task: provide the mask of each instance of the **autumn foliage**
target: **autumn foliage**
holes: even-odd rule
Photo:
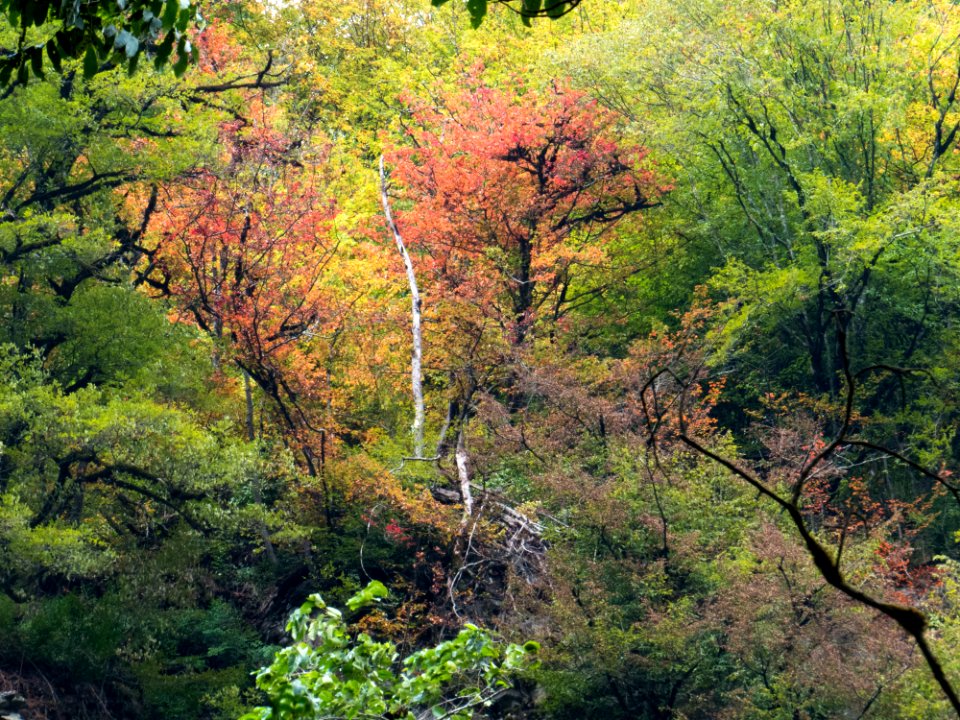
[[[464,77],[464,89],[444,93],[438,101],[406,97],[410,124],[405,123],[408,146],[395,149],[388,157],[395,166],[394,175],[413,207],[398,216],[401,231],[422,255],[421,269],[437,283],[436,295],[454,297],[503,329],[512,345],[522,345],[539,317],[562,306],[578,268],[604,264],[604,235],[623,219],[653,205],[667,188],[659,182],[643,148],[619,143],[614,138],[615,116],[582,93],[556,81],[540,92],[516,80],[509,89],[488,86],[478,68]]]
[[[0,717],[9,710],[8,685],[27,697],[23,717],[233,720],[259,703],[250,673],[272,653],[290,609],[315,592],[346,608],[343,630],[388,663],[449,639],[468,621],[514,639],[542,641],[541,665],[482,714],[524,720],[935,718],[960,716],[960,482],[960,353],[960,198],[960,19],[954,2],[584,0],[566,21],[527,30],[509,9],[548,10],[539,0],[500,4],[475,32],[463,25],[482,3],[414,0],[204,2],[204,28],[172,27],[192,61],[185,76],[122,68],[158,48],[110,25],[111,43],[80,58],[58,57],[35,12],[20,42],[43,73],[0,94]],[[188,23],[196,3],[150,0],[137,23]],[[318,694],[361,687],[340,671],[333,685],[318,675]],[[372,580],[377,610],[346,600]],[[441,676],[458,672],[453,654],[432,666]],[[306,712],[330,715],[329,697]]]
[[[293,432],[304,443],[324,425],[324,418],[315,414],[327,391],[323,368],[305,352],[312,339],[326,336],[338,319],[338,304],[324,277],[336,247],[334,203],[322,193],[317,173],[291,166],[288,155],[293,152],[291,141],[267,125],[229,122],[221,127],[220,137],[224,151],[222,168],[205,170],[166,189],[157,226],[161,241],[153,257],[152,284],[175,300],[180,313],[197,324],[218,342],[217,361],[231,361],[248,373],[272,400],[288,432]]]

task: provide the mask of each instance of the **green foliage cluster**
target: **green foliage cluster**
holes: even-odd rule
[[[0,62],[0,87],[8,87],[12,81],[25,86],[31,73],[38,78],[43,78],[45,64],[56,73],[61,73],[64,60],[83,58],[83,74],[89,79],[106,66],[125,66],[131,73],[135,71],[142,56],[149,51],[158,70],[167,64],[175,51],[178,58],[171,65],[178,76],[182,75],[191,61],[195,62],[198,56],[188,31],[203,22],[198,3],[187,0],[129,0],[93,2],[46,0],[3,0],[0,10],[16,38]]]
[[[511,0],[493,0],[494,3],[500,3],[509,6],[517,12],[524,24],[529,27],[533,18],[544,16],[554,19],[560,18],[570,12],[579,5],[581,0],[521,0],[515,8],[511,5]],[[469,13],[472,26],[476,28],[480,26],[488,11],[489,0],[467,0],[466,5]],[[451,0],[431,0],[432,4],[437,7],[442,6]]]
[[[419,649],[399,662],[399,654],[394,643],[374,641],[366,632],[351,638],[341,611],[328,605],[315,593],[292,614],[286,628],[295,643],[277,653],[271,665],[257,672],[257,685],[268,697],[271,703],[244,716],[243,720],[278,720],[310,717],[355,718],[398,717],[413,720],[425,712],[435,719],[470,720],[478,709],[488,707],[508,685],[506,678],[526,665],[527,656],[538,651],[537,643],[501,646],[475,625],[467,624],[455,637],[430,648]],[[387,597],[387,589],[375,580],[346,602],[353,611]]]

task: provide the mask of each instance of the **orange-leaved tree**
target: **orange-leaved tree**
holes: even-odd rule
[[[314,339],[333,334],[342,314],[342,303],[323,276],[336,251],[333,202],[324,197],[314,170],[288,161],[295,144],[267,123],[223,123],[220,136],[225,154],[221,168],[203,170],[165,190],[158,228],[161,239],[153,258],[152,285],[175,298],[180,310],[219,342],[217,362],[232,361],[270,398],[287,437],[294,439],[311,474],[316,474],[324,451],[328,384],[324,366],[306,348]]]
[[[434,281],[434,294],[454,295],[500,325],[513,349],[524,345],[544,307],[557,312],[565,304],[578,265],[593,266],[604,263],[603,235],[625,217],[654,205],[666,187],[658,184],[643,147],[622,145],[614,137],[615,116],[584,94],[557,82],[539,91],[516,81],[503,90],[484,83],[481,69],[465,75],[465,88],[429,99],[404,98],[411,116],[407,128],[409,145],[395,148],[386,156],[412,207],[398,214],[397,224],[413,250],[419,253],[419,269]]]

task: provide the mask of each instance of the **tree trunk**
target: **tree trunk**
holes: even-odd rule
[[[414,420],[412,430],[414,438],[414,457],[423,458],[425,413],[422,385],[422,343],[421,320],[421,300],[412,261],[393,218],[389,202],[383,155],[379,161],[381,199],[387,223],[393,235],[399,252],[404,262],[411,295],[412,333],[411,383],[414,402]]]
[[[469,467],[469,457],[465,446],[464,429],[462,425],[458,435],[455,453],[455,458],[462,502],[464,507],[462,526],[466,526],[473,514],[474,505],[471,487],[471,481]]]

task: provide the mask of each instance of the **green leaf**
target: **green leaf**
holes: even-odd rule
[[[127,58],[130,59],[134,58],[137,54],[139,49],[139,42],[137,38],[131,34],[126,39],[124,48]]]
[[[97,59],[97,54],[91,45],[83,57],[83,76],[89,80],[92,77],[97,74],[97,70],[100,66],[100,63]]]
[[[41,0],[35,0],[27,6],[32,6],[31,17],[33,24],[39,27],[43,25],[47,20],[49,5],[51,3]]]
[[[10,26],[13,27],[18,27],[20,24],[20,14],[17,9],[17,5],[10,5],[7,14]]]
[[[154,64],[157,69],[162,68],[168,61],[173,49],[174,37],[173,33],[167,33],[164,39],[157,48],[155,54]]]
[[[51,38],[46,44],[46,51],[51,64],[55,71],[59,73],[62,72],[61,56],[55,38]]]
[[[187,68],[189,60],[189,55],[185,52],[179,52],[177,60],[173,65],[172,68],[176,77],[179,78],[183,76]]]
[[[39,47],[34,47],[29,49],[29,57],[32,71],[35,77],[42,78],[44,77],[43,72],[43,60],[42,49]]]
[[[167,0],[166,6],[164,8],[161,20],[164,30],[170,30],[176,22],[179,10],[179,0]]]
[[[478,28],[482,22],[487,12],[487,0],[467,0],[467,8],[471,18],[471,24],[474,29]]]
[[[180,10],[175,26],[179,32],[184,33],[187,29],[191,20],[194,15],[192,8],[189,6]]]
[[[568,11],[567,2],[557,2],[547,7],[546,13],[551,19],[556,19],[564,15]]]
[[[57,32],[54,38],[62,56],[74,58],[79,57],[81,44],[83,37],[83,32],[72,28],[71,30],[61,30]]]
[[[348,608],[353,611],[368,606],[377,602],[381,599],[387,597],[389,593],[387,589],[381,582],[374,580],[369,583],[364,589],[346,601]]]

